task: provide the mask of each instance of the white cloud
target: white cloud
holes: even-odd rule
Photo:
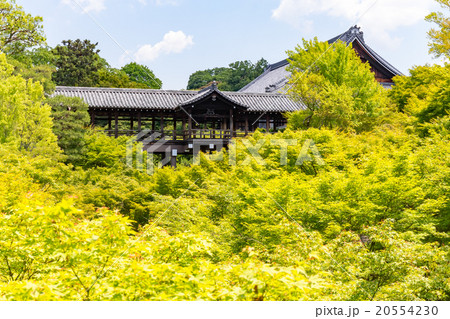
[[[106,0],[62,0],[62,3],[70,6],[75,9],[80,9],[80,5],[86,13],[91,11],[98,12],[105,10],[106,8],[105,4]]]
[[[435,0],[380,0],[376,1],[372,0],[281,0],[279,7],[273,11],[272,18],[279,20],[284,21],[298,28],[302,28],[312,22],[310,15],[325,15],[329,17],[338,17],[343,18],[349,21],[349,25],[357,23],[358,25],[362,26],[363,30],[379,41],[395,41],[399,39],[392,39],[388,32],[403,26],[410,26],[422,21],[435,4]]]
[[[147,44],[140,47],[134,56],[138,63],[147,62],[153,61],[163,54],[180,53],[194,44],[193,40],[193,36],[187,36],[184,32],[180,31],[170,31],[164,35],[163,40],[159,42],[154,45]]]

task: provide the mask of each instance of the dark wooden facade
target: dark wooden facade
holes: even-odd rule
[[[168,149],[176,150],[176,154],[193,153],[192,143],[204,144],[202,148],[215,149],[218,145],[226,147],[232,138],[243,137],[259,128],[271,133],[286,126],[287,122],[284,113],[303,109],[302,105],[294,102],[284,95],[280,94],[251,94],[231,92],[221,92],[214,83],[209,87],[199,92],[187,91],[178,91],[96,88],[56,87],[55,95],[75,96],[83,98],[89,105],[89,111],[91,118],[91,125],[111,136],[138,136],[138,140],[145,141],[144,148],[149,149],[154,153],[166,154]],[[163,140],[165,144],[157,142]]]

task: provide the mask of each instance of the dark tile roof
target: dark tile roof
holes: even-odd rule
[[[237,106],[247,109],[251,106],[250,105],[246,105],[239,102],[230,98],[228,93],[218,90],[216,83],[214,82],[212,85],[198,92],[198,94],[183,102],[178,105],[182,107],[184,106],[188,106],[196,103],[202,100],[215,93],[220,96],[225,100]]]
[[[367,45],[364,39],[364,35],[360,28],[356,26],[352,27],[346,32],[336,37],[327,41],[331,44],[339,40],[340,40],[348,44],[352,43],[356,41],[360,44],[373,59],[390,72],[391,72],[392,76],[403,75],[400,71],[390,64],[371,48]]]
[[[241,89],[239,92],[247,92],[245,93],[254,92],[278,92],[288,83],[291,73],[286,69],[289,64],[288,60],[284,59],[267,67],[264,73]],[[392,74],[392,77],[396,75],[403,75],[402,73],[385,60],[365,43],[363,32],[356,25],[347,31],[327,41],[328,43],[332,44],[339,40],[347,43],[348,44],[358,41],[361,45],[372,58]]]
[[[192,91],[153,90],[149,89],[132,89],[110,88],[71,87],[57,86],[53,95],[62,95],[70,97],[81,97],[91,108],[113,108],[154,109],[167,110],[175,109],[181,103],[186,100],[196,96],[198,92]]]
[[[250,93],[228,92],[219,91],[215,85],[201,91],[187,91],[139,89],[99,88],[77,87],[69,87],[57,86],[53,96],[60,95],[71,97],[81,97],[90,107],[108,109],[114,108],[123,109],[143,109],[166,110],[175,110],[181,106],[191,105],[200,101],[213,92],[216,92],[231,103],[244,108],[250,112],[289,112],[303,109],[302,104],[294,102],[286,95],[274,93]]]

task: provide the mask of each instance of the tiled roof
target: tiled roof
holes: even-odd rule
[[[77,87],[69,87],[57,86],[53,96],[60,95],[71,97],[81,97],[91,108],[98,108],[109,109],[113,108],[136,109],[175,110],[181,106],[191,105],[200,101],[215,92],[235,105],[240,106],[251,112],[289,112],[303,109],[302,105],[293,101],[286,95],[274,93],[250,93],[228,92],[219,91],[214,85],[205,90],[199,91],[183,91],[139,89],[99,88]]]
[[[223,92],[219,90],[218,89],[216,84],[215,81],[212,85],[198,92],[198,94],[183,102],[178,105],[182,107],[192,105],[206,98],[214,93],[215,93],[220,96],[225,100],[231,103],[241,107],[247,109],[251,106],[249,105],[243,104],[229,97],[227,92]]]
[[[288,83],[291,73],[286,69],[290,62],[286,59],[279,62],[272,64],[266,69],[264,73],[244,87],[239,92],[249,93],[252,92],[258,93],[271,92],[278,92]],[[340,40],[349,44],[357,40],[370,56],[383,67],[389,71],[393,76],[398,75],[402,75],[402,73],[390,64],[366,44],[363,36],[363,32],[356,25],[347,31],[327,41],[328,43],[332,44],[339,40]]]
[[[231,92],[224,92],[230,99],[240,103],[240,104],[249,106],[248,111],[259,112],[291,112],[300,110],[305,108],[302,104],[292,101],[288,96],[284,94],[274,93],[253,93]]]
[[[332,39],[327,42],[331,44],[339,40],[340,40],[349,44],[355,41],[359,41],[357,42],[366,50],[369,55],[382,66],[392,73],[393,76],[399,75],[403,75],[402,73],[384,59],[365,43],[363,33],[358,26],[354,26],[344,33]]]
[[[122,108],[145,109],[174,109],[182,102],[196,96],[198,92],[192,91],[179,91],[163,90],[141,89],[102,88],[78,87],[71,87],[57,86],[53,95],[62,95],[70,97],[81,97],[91,108]]]
[[[252,92],[263,93],[276,92],[286,85],[291,75],[291,73],[285,69],[289,64],[286,59],[278,63],[271,65],[266,69],[264,73],[244,87],[238,92],[243,92],[248,93]]]

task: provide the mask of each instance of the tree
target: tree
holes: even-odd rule
[[[230,91],[237,91],[239,90],[252,81],[264,72],[268,65],[268,62],[262,58],[254,64],[250,61],[238,61],[230,64],[231,72],[229,80],[228,78],[228,83],[230,86]]]
[[[149,88],[144,84],[138,83],[131,80],[129,76],[123,71],[118,69],[107,67],[105,67],[100,69],[97,73],[97,82],[94,86],[101,87],[126,88]]]
[[[296,100],[304,104],[307,110],[291,114],[291,123],[298,123],[294,128],[309,127],[337,127],[347,129],[354,129],[360,131],[372,127],[376,117],[386,105],[386,93],[376,81],[368,63],[363,64],[353,49],[345,43],[339,42],[332,45],[324,42],[319,42],[316,37],[313,41],[303,40],[303,47],[297,46],[295,51],[288,51],[290,64],[288,68],[292,73],[288,93]]]
[[[43,19],[39,16],[35,17],[24,12],[22,7],[16,4],[15,0],[0,0],[0,50],[6,54],[15,54],[23,51],[28,48],[45,43],[46,39],[44,35],[42,24]]]
[[[203,88],[209,84],[214,81],[218,82],[218,88],[223,89],[226,84],[227,78],[229,78],[231,70],[228,68],[213,68],[215,69],[210,69],[199,71],[197,71],[190,75],[187,88],[189,90],[195,90]]]
[[[85,145],[85,133],[90,121],[88,110],[88,105],[81,99],[62,96],[56,96],[47,99],[47,103],[51,106],[53,122],[54,123],[53,130],[54,134],[58,137],[58,144],[59,146],[67,157],[67,162],[78,165],[84,157]]]
[[[55,88],[55,84],[52,80],[52,75],[55,70],[55,57],[52,52],[52,49],[48,47],[38,47],[18,53],[8,57],[8,62],[14,66],[14,74],[19,75],[26,79],[31,79],[35,82],[39,81],[43,85],[45,93],[52,94]]]
[[[249,83],[261,74],[263,73],[268,64],[266,60],[262,58],[255,65],[250,61],[239,61],[229,64],[229,68],[223,68],[225,67],[204,70],[195,72],[190,76],[187,88],[189,90],[199,89],[209,84],[214,81],[218,82],[218,89],[226,91],[237,91]]]
[[[34,82],[40,82],[44,89],[45,93],[49,94],[53,93],[55,88],[55,84],[52,80],[52,75],[55,70],[53,66],[47,65],[29,65],[22,63],[17,60],[10,58],[8,60],[10,64],[14,66],[14,74],[22,76],[25,79],[30,79]]]
[[[161,89],[162,85],[162,81],[155,76],[152,70],[150,70],[147,66],[141,65],[133,62],[128,64],[121,68],[122,71],[126,73],[129,77],[131,81],[144,85],[144,88],[157,89]]]
[[[446,17],[442,12],[433,12],[426,16],[426,21],[434,23],[437,25],[438,29],[431,29],[428,33],[429,38],[431,41],[429,44],[429,52],[436,57],[447,56],[445,57],[450,58],[450,18]],[[442,8],[450,10],[450,0],[435,0],[440,4]]]
[[[44,153],[51,154],[58,153],[58,148],[56,144],[56,137],[52,131],[52,121],[50,115],[50,107],[44,103],[44,94],[42,86],[37,82],[23,79],[20,75],[13,75],[13,67],[6,62],[6,56],[0,52],[0,143],[8,143],[14,145],[17,149],[34,154]]]
[[[446,64],[445,66],[435,65],[417,66],[410,70],[410,77],[398,76],[394,78],[395,85],[389,93],[390,96],[396,104],[399,111],[413,116],[422,123],[429,122],[434,119],[447,115],[450,109],[449,103],[450,99],[449,85],[450,81],[450,65]]]
[[[53,75],[53,79],[57,85],[66,86],[95,86],[98,82],[98,76],[97,72],[103,67],[105,62],[98,55],[99,51],[96,47],[98,43],[93,44],[88,40],[81,41],[80,38],[76,40],[64,40],[61,45],[56,46],[53,51],[56,57],[56,71]]]
[[[56,62],[56,57],[53,52],[53,48],[46,46],[40,46],[42,47],[33,48],[13,55],[14,59],[22,63],[28,67],[42,66],[42,65],[54,67]]]

